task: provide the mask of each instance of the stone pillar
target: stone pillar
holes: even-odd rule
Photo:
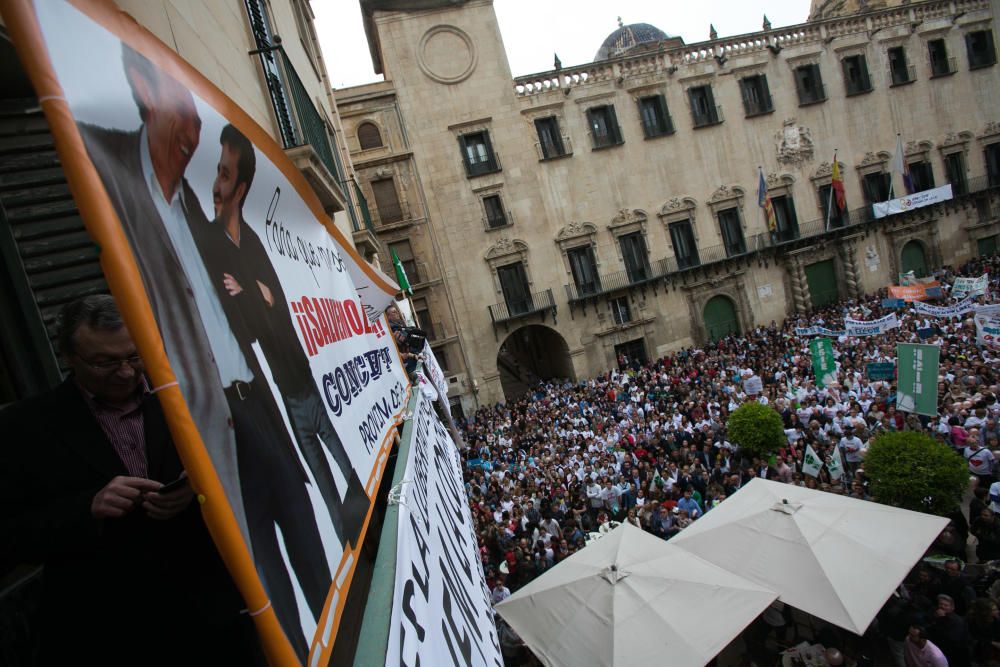
[[[847,287],[848,297],[855,299],[860,299],[863,290],[861,284],[860,271],[857,264],[855,248],[853,243],[842,243],[839,248],[843,266],[845,282]]]
[[[810,301],[807,282],[804,270],[800,262],[796,259],[791,261],[788,267],[791,279],[793,299],[796,313],[800,315],[804,314],[809,309]]]

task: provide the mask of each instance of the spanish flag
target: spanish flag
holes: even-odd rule
[[[836,151],[835,152],[832,165],[831,186],[838,210],[842,212],[846,209],[846,199],[844,187],[844,183],[841,176]]]

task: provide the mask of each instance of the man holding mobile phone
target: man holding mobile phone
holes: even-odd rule
[[[187,664],[259,664],[259,653],[247,616],[239,614],[243,604],[208,536],[155,395],[150,392],[136,348],[111,296],[98,295],[78,300],[64,307],[58,322],[59,348],[73,372],[54,390],[0,411],[0,535],[0,561],[44,564],[40,664]]]

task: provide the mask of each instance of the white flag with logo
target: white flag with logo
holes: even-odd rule
[[[820,471],[822,467],[822,463],[819,457],[811,445],[807,445],[802,466],[802,472],[813,477],[818,477]]]
[[[844,466],[842,456],[839,447],[835,446],[832,449],[832,453],[830,459],[827,464],[830,474],[832,480],[840,480],[844,473]]]

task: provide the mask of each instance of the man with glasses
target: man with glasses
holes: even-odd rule
[[[54,390],[0,412],[0,432],[4,433],[0,464],[0,562],[41,563],[45,566],[41,621],[42,664],[84,663],[127,664],[140,654],[148,664],[181,664],[195,654],[209,664],[224,659],[254,665],[252,629],[240,611],[243,605],[208,537],[188,484],[181,480],[165,491],[165,485],[186,477],[157,400],[148,386],[136,348],[111,296],[84,297],[65,306],[58,320],[58,344],[72,374]]]

